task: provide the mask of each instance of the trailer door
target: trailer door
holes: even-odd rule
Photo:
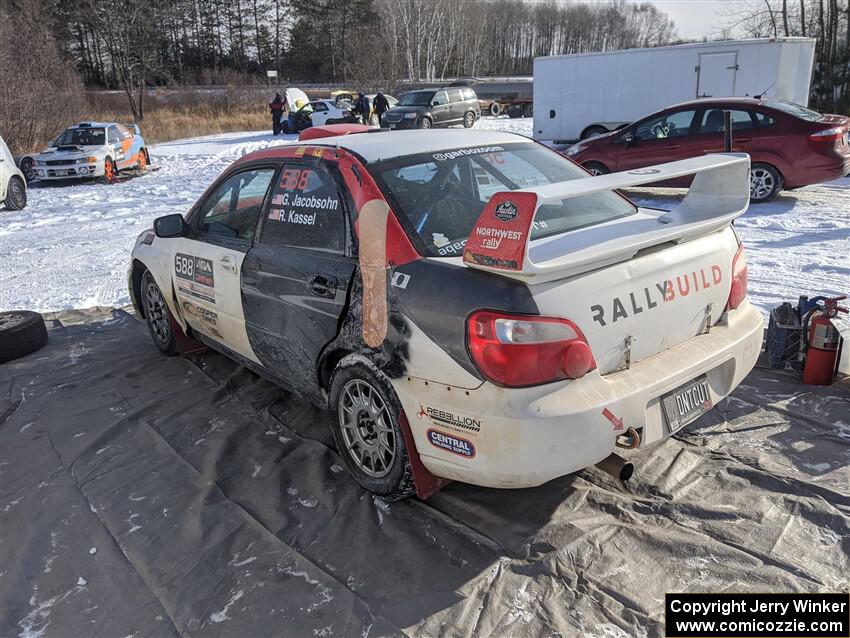
[[[720,53],[701,53],[699,59],[697,97],[729,97],[735,95],[735,84],[738,67],[737,58],[737,52],[724,52]]]

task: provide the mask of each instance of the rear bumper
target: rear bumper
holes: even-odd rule
[[[662,396],[704,373],[707,377],[712,406],[732,392],[754,366],[761,348],[763,325],[761,313],[748,302],[729,314],[726,325],[715,325],[711,331],[635,364],[630,369],[602,376],[594,371],[579,380],[521,389],[505,389],[486,383],[474,390],[465,390],[411,378],[395,386],[409,420],[421,460],[431,473],[441,477],[489,487],[512,488],[531,487],[596,464],[614,451],[616,437],[629,427],[642,428],[642,448],[671,436],[661,405]],[[623,420],[623,429],[616,429],[611,417]]]

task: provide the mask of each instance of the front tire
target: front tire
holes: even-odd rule
[[[594,176],[610,174],[610,170],[604,165],[598,162],[591,161],[584,164],[583,163],[583,167]]]
[[[764,163],[755,163],[751,165],[750,174],[750,200],[757,203],[766,202],[774,198],[782,188],[783,182],[782,176],[776,168],[771,165]]]
[[[583,131],[580,137],[582,140],[603,135],[609,132],[605,127],[598,125],[594,125],[589,127]]]
[[[24,157],[20,162],[19,168],[24,175],[25,179],[27,183],[31,182],[35,180],[36,176],[34,172],[34,160],[30,157]]]
[[[501,105],[497,102],[492,102],[489,106],[489,114],[493,117],[497,117],[502,114],[502,109]]]
[[[419,128],[424,129],[428,129],[432,128],[433,124],[429,117],[424,117],[420,119]]]
[[[330,383],[329,400],[332,433],[339,453],[349,471],[360,485],[374,494],[393,501],[413,494],[414,486],[410,463],[399,419],[402,409],[388,378],[364,358],[357,355],[350,355],[343,358],[336,367]]]
[[[532,103],[528,103],[524,105],[523,110],[523,116],[526,118],[532,118],[533,116],[533,105]]]
[[[23,181],[17,175],[10,179],[7,190],[7,195],[4,203],[7,210],[21,210],[26,207],[27,201],[27,195],[26,186]]]
[[[171,314],[163,296],[150,271],[145,271],[142,279],[141,290],[146,322],[152,338],[156,346],[164,353],[170,355],[176,353],[176,342],[171,323]]]
[[[104,161],[104,174],[102,178],[104,183],[109,184],[114,184],[117,178],[117,167],[115,163],[111,157],[106,157]]]

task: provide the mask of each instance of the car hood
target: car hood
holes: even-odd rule
[[[41,160],[74,159],[95,155],[100,157],[104,152],[102,147],[66,145],[68,146],[51,147],[39,153],[36,159]]]

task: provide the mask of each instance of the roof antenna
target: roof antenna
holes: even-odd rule
[[[769,85],[765,90],[759,93],[754,96],[755,99],[761,99],[763,98],[765,93],[771,89],[775,85],[776,81],[774,79],[774,82]]]

